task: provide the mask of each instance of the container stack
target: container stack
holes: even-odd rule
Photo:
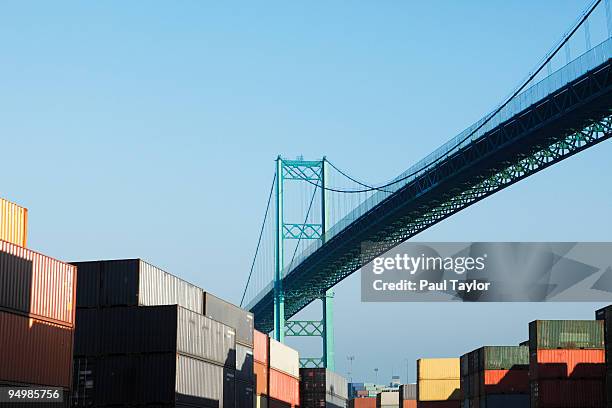
[[[531,408],[584,407],[604,407],[604,391],[603,380],[605,372],[604,321],[571,320],[555,321],[532,321],[529,326],[530,350],[530,366]]]
[[[203,293],[204,305],[203,311],[204,315],[236,329],[235,376],[235,393],[236,397],[235,404],[235,408],[252,408],[255,395],[254,372],[254,361],[253,350],[254,342],[253,314],[246,311],[209,293]]]
[[[463,408],[529,408],[530,402],[529,391],[529,348],[520,346],[485,346],[462,356],[460,361],[461,371],[461,388],[463,396]]]
[[[252,407],[253,397],[251,392],[248,405],[243,401],[247,391],[242,394],[236,391],[240,384],[235,378],[249,375],[237,372],[237,337],[246,344],[253,337],[245,329],[253,319],[248,313],[226,305],[219,299],[214,299],[197,287],[139,259],[75,263],[79,269],[79,283],[77,289],[77,323],[75,336],[73,406],[145,406],[235,408],[237,404]],[[213,314],[217,319],[204,315]]]
[[[605,397],[604,401],[607,407],[612,407],[612,334],[612,306],[609,306],[596,311],[596,319],[604,322],[605,355],[606,365],[606,371],[604,379]]]
[[[399,396],[400,400],[399,403],[400,408],[417,408],[417,384],[402,384],[399,388]]]
[[[268,388],[269,358],[269,336],[256,330],[254,332],[254,369],[255,395],[254,408],[268,408],[268,397],[269,393]]]
[[[27,209],[0,198],[0,384],[20,386],[37,385],[63,388],[67,393],[71,383],[71,365],[74,328],[74,309],[76,285],[76,267],[25,248],[27,233]]]
[[[376,401],[376,408],[400,408],[400,398],[398,390],[389,390],[387,391],[383,391],[377,394]]]
[[[417,360],[417,407],[422,408],[459,408],[461,404],[460,373],[460,358],[439,358],[437,359],[421,359]]]
[[[332,408],[346,408],[348,404],[348,389],[346,379],[340,375],[330,370],[323,368],[300,368],[300,402],[301,408],[319,408],[323,407]]]
[[[268,404],[270,408],[292,408],[300,405],[299,356],[297,351],[271,338],[269,340],[269,357],[270,367],[268,373],[268,389],[269,393]]]

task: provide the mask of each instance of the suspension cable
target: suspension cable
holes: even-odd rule
[[[244,301],[254,268],[258,253],[262,240],[264,229],[269,211],[271,200],[273,194],[276,178],[276,174],[275,172],[272,182],[268,199],[266,207],[265,213],[260,232],[255,252],[250,270],[244,291],[242,297],[240,304],[241,308]]]
[[[315,182],[308,180],[304,180],[313,185],[322,188],[328,191],[340,193],[362,193],[374,191],[385,191],[383,189],[395,185],[412,177],[424,170],[437,163],[447,156],[449,152],[456,149],[481,129],[495,116],[505,107],[541,72],[552,59],[589,17],[595,9],[601,2],[601,0],[594,0],[592,4],[587,9],[572,29],[565,34],[562,39],[544,59],[536,70],[532,72],[524,82],[500,105],[479,125],[467,135],[455,144],[446,154],[439,157],[418,169],[408,174],[397,179],[377,187],[368,185],[366,189],[348,190],[322,186]],[[334,165],[334,168],[347,177],[346,173],[339,170]],[[363,184],[349,177],[349,179],[363,186]]]

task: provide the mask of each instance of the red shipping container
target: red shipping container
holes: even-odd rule
[[[73,330],[64,326],[36,319],[5,312],[0,312],[0,382],[35,384],[68,388],[71,384]]]
[[[299,380],[289,375],[269,367],[269,396],[278,401],[287,403],[293,406],[299,406]]]
[[[254,365],[254,371],[256,387],[256,395],[268,395],[268,372],[269,368],[265,365],[255,360]]]
[[[492,394],[504,394],[509,393],[522,394],[527,394],[530,392],[529,379],[529,370],[484,370],[483,383],[484,392],[483,395]]]
[[[602,378],[605,374],[605,350],[601,349],[541,349],[531,355],[530,373],[531,379],[567,379]]]
[[[76,267],[30,250],[4,241],[0,241],[0,308],[60,324],[72,327],[74,320],[74,304],[76,296]]]
[[[268,364],[268,358],[269,340],[269,336],[256,330],[254,330],[254,360],[262,363],[267,366]]]
[[[376,408],[376,398],[368,397],[366,398],[356,398],[349,401],[349,408]]]
[[[531,382],[531,408],[601,408],[605,407],[604,398],[604,388],[602,380],[591,380],[587,379],[579,380],[552,380],[539,380]]]

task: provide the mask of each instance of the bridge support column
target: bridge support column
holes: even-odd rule
[[[291,160],[285,160],[279,156],[277,160],[276,175],[276,254],[274,282],[274,338],[279,341],[284,342],[285,336],[309,336],[322,337],[322,356],[318,358],[301,358],[301,367],[321,367],[334,368],[334,348],[333,313],[332,304],[334,295],[330,288],[321,299],[323,304],[321,321],[285,321],[284,304],[285,296],[294,296],[290,291],[286,293],[283,287],[284,259],[284,240],[320,240],[325,243],[325,233],[329,224],[327,193],[327,163],[325,158],[319,161]],[[286,223],[284,219],[284,209],[283,190],[284,182],[290,180],[306,182],[316,187],[313,193],[313,199],[317,193],[316,188],[320,188],[321,213],[320,224],[307,222],[308,217],[303,221],[294,219],[300,223]]]

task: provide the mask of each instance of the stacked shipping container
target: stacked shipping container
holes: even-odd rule
[[[357,398],[351,399],[349,401],[348,407],[351,408],[376,408],[377,398],[373,397],[361,397]]]
[[[416,408],[417,404],[416,405],[417,395],[417,384],[404,384],[400,385],[399,392],[399,404],[400,408]]]
[[[462,408],[503,408],[507,407],[528,408],[530,404],[529,391],[529,348],[518,346],[486,346],[473,351],[462,356],[460,361],[461,373],[461,388],[463,396]]]
[[[252,367],[252,315],[174,276],[139,259],[124,260],[86,262],[78,263],[80,278],[77,293],[77,322],[73,406],[103,406],[148,405],[206,407],[216,408],[253,407]],[[237,341],[242,342],[243,349],[237,351]]]
[[[323,368],[302,368],[300,371],[300,386],[301,408],[319,408],[323,407],[334,408],[346,408],[348,404],[348,389],[346,379],[333,371]]]
[[[254,365],[255,397],[254,408],[268,408],[268,389],[269,357],[269,337],[265,334],[255,330],[254,333]]]
[[[297,351],[271,338],[269,340],[269,353],[268,357],[270,366],[268,372],[268,389],[269,393],[268,404],[270,408],[275,408],[280,407],[285,408],[296,407],[300,405],[299,361],[299,355]]]
[[[604,325],[605,355],[606,367],[606,371],[604,379],[605,395],[605,401],[606,407],[612,407],[612,334],[612,306],[609,306],[596,311],[596,319],[602,321]]]
[[[27,244],[27,222],[28,210],[25,208],[4,199],[0,198],[0,241],[5,241],[25,248]]]
[[[377,394],[376,401],[376,408],[400,408],[400,398],[398,390],[389,390],[387,391],[383,391]]]
[[[70,265],[25,248],[27,233],[27,210],[0,198],[0,384],[8,384],[21,386],[36,385],[60,387],[66,390],[71,386],[71,365],[74,329],[74,310],[76,283],[76,268]]]
[[[459,358],[443,358],[439,359],[421,359],[417,360],[417,407],[422,408],[458,408],[461,404],[460,373],[460,362]]]
[[[605,369],[604,328],[602,321],[534,321],[529,324],[531,408],[584,407],[591,407],[595,408],[604,406],[604,392],[603,381]]]

